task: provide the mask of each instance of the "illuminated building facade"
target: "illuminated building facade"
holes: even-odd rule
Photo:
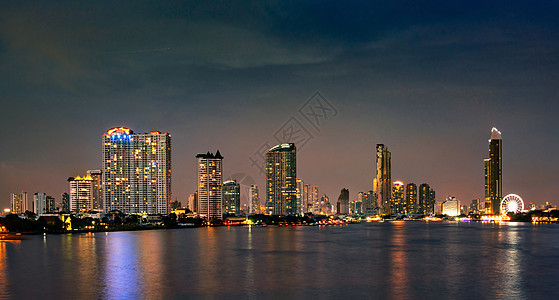
[[[377,144],[376,149],[376,177],[373,182],[373,189],[375,193],[377,201],[380,201],[379,205],[382,214],[388,215],[392,214],[392,206],[391,197],[392,193],[391,180],[391,154],[387,147],[382,144]]]
[[[222,165],[223,157],[218,150],[215,155],[213,153],[207,152],[207,154],[199,154],[196,156],[197,160],[197,168],[198,188],[197,192],[198,206],[197,213],[202,217],[209,219],[222,219],[223,215],[222,206],[222,183],[223,185]]]
[[[306,201],[307,208],[305,212],[310,212],[314,213],[318,211],[319,199],[319,193],[318,186],[314,186],[306,184],[305,183],[304,194],[305,198],[306,196]]]
[[[304,181],[301,179],[296,179],[296,185],[297,209],[297,215],[301,215],[305,213],[307,205],[306,201],[307,197],[306,198],[305,191],[306,191]]]
[[[270,149],[266,154],[266,213],[276,215],[296,215],[298,212],[297,204],[296,181],[296,148],[294,143],[287,143],[278,145]]]
[[[70,195],[67,193],[65,192],[61,194],[61,211],[64,213],[69,213],[70,211]]]
[[[431,190],[428,184],[424,183],[419,186],[418,205],[418,214],[429,214],[433,213],[434,206],[435,205],[431,203]],[[433,209],[431,209],[431,205],[433,205]]]
[[[92,208],[96,210],[102,210],[103,208],[104,201],[103,196],[102,175],[102,171],[100,170],[88,170],[87,175],[91,176],[93,185],[92,194],[93,192],[92,204]]]
[[[343,188],[339,196],[337,204],[337,213],[339,214],[343,214],[348,215],[349,213],[349,190],[345,188]]]
[[[496,128],[492,128],[491,137],[489,141],[489,158],[484,160],[485,172],[485,214],[500,214],[500,206],[502,198],[502,148],[501,146],[502,142],[501,133]]]
[[[197,200],[197,192],[194,193],[189,195],[188,202],[188,209],[192,211],[192,212],[196,212],[197,210],[198,205]]]
[[[168,214],[171,196],[171,135],[157,131],[141,134],[135,133],[129,128],[119,127],[108,130],[103,137],[103,161],[102,180],[104,204],[103,208],[105,212],[119,210],[124,213]]]
[[[10,198],[11,208],[11,212],[15,214],[23,213],[28,210],[27,203],[28,205],[27,192],[23,192],[19,193],[15,193],[11,194]]]
[[[85,176],[81,177],[80,176],[68,178],[69,186],[69,193],[70,197],[69,201],[70,207],[70,211],[75,212],[93,210],[93,185],[94,187],[93,178],[89,175]]]
[[[450,216],[459,216],[460,214],[460,202],[455,198],[457,197],[449,196],[442,204],[442,214],[444,214]]]
[[[417,185],[413,183],[408,183],[406,186],[406,197],[405,195],[406,201],[406,207],[405,211],[409,214],[413,214],[417,213]]]
[[[45,193],[34,193],[33,208],[33,212],[38,215],[47,213],[47,197]]]
[[[475,198],[477,199],[473,199],[470,205],[469,212],[475,214],[481,213],[480,212],[481,210],[480,203],[481,205],[480,200],[479,198]]]
[[[260,203],[259,190],[257,185],[251,185],[250,188],[251,209],[251,213],[255,214],[259,214],[261,213],[260,208]]]
[[[404,183],[400,181],[395,181],[392,186],[392,198],[391,198],[393,213],[396,214],[401,214],[405,213],[404,191]]]
[[[223,182],[223,193],[222,197],[223,201],[223,213],[231,215],[239,215],[241,207],[240,206],[240,184],[235,180],[230,180]]]

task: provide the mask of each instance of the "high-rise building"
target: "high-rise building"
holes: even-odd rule
[[[194,193],[189,195],[188,202],[188,209],[192,211],[193,212],[197,212],[198,203],[197,202],[197,192]]]
[[[67,193],[65,192],[61,194],[61,202],[62,206],[61,209],[63,213],[69,213],[70,211],[70,195]]]
[[[85,176],[81,177],[80,176],[68,178],[69,186],[69,193],[70,197],[69,201],[70,205],[70,211],[75,212],[93,210],[93,192],[94,187],[93,178],[89,175]]]
[[[460,214],[460,202],[455,198],[457,197],[450,196],[443,202],[442,207],[442,214],[444,214],[450,216],[459,216]]]
[[[337,213],[339,214],[343,214],[348,215],[349,213],[349,190],[345,188],[343,188],[338,199],[337,208]]]
[[[469,212],[474,214],[478,214],[481,210],[480,203],[480,199],[478,198],[474,199],[473,199],[470,205],[470,207]]]
[[[358,201],[360,201],[362,208],[362,213],[363,213],[367,216],[372,216],[377,214],[376,196],[373,191],[369,191],[368,193],[363,192],[359,192],[358,195]]]
[[[250,188],[251,209],[251,213],[255,214],[259,214],[261,213],[260,209],[260,205],[259,190],[257,185],[251,185]]]
[[[33,208],[33,212],[38,215],[47,213],[47,197],[45,193],[34,193]]]
[[[430,188],[428,184],[427,183],[423,183],[419,186],[418,205],[418,214],[431,214],[431,197]]]
[[[168,214],[171,197],[171,135],[157,131],[141,134],[135,133],[129,128],[119,127],[108,130],[103,136],[103,161],[102,180],[104,203],[103,209],[106,211],[119,210],[124,213],[149,213]]]
[[[305,185],[304,191],[305,189],[304,195],[306,199],[307,208],[305,212],[310,212],[315,213],[319,210],[318,206],[319,206],[319,196],[318,186],[314,186],[306,184]]]
[[[241,206],[240,205],[240,184],[235,180],[230,180],[223,182],[223,193],[222,197],[223,201],[223,213],[231,215],[239,215]]]
[[[501,133],[494,127],[491,132],[491,137],[489,141],[489,158],[484,160],[485,170],[485,213],[499,215],[500,213],[500,205],[502,198],[502,148],[501,146],[502,142]]]
[[[431,186],[429,189],[429,202],[428,213],[430,214],[434,214],[435,212],[435,204],[436,202],[435,191]]]
[[[208,219],[222,219],[223,215],[222,208],[222,182],[223,184],[222,165],[223,157],[218,150],[215,155],[213,153],[207,152],[207,154],[199,154],[196,156],[197,160],[197,168],[198,188],[197,192],[198,206],[197,212],[199,215]]]
[[[392,196],[391,200],[392,204],[392,209],[394,214],[401,214],[405,213],[404,191],[404,183],[400,181],[394,181],[392,187]]]
[[[382,214],[391,215],[393,210],[391,206],[392,202],[391,201],[392,190],[391,183],[391,154],[387,147],[382,144],[377,144],[376,149],[376,177],[373,182],[373,189],[375,193],[377,201],[380,201],[379,205]]]
[[[11,206],[11,212],[15,214],[23,213],[28,210],[28,205],[27,207],[28,202],[27,197],[27,192],[23,192],[19,193],[15,193],[11,194],[10,200]]]
[[[92,191],[93,195],[92,196],[92,209],[97,210],[102,210],[104,202],[103,195],[102,175],[102,171],[100,170],[88,170],[86,175],[90,175],[92,179],[93,186]]]
[[[56,205],[55,198],[51,196],[46,196],[46,205],[45,212],[48,213],[54,213],[56,210]]]
[[[287,143],[278,145],[270,149],[266,154],[266,198],[267,214],[282,215],[296,215],[298,211],[297,205],[296,184],[296,148],[294,143]]]
[[[307,203],[306,203],[305,186],[304,181],[301,179],[296,179],[296,185],[297,209],[297,215],[303,215],[306,211]]]
[[[331,215],[333,212],[333,207],[329,200],[329,196],[325,195],[321,198],[319,205],[319,209],[317,213],[323,215]]]
[[[413,183],[408,183],[406,186],[406,213],[410,214],[414,214],[417,213],[417,185]]]

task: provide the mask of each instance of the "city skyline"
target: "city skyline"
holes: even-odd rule
[[[246,179],[242,186],[259,185],[263,195],[265,178],[251,160],[265,143],[277,144],[285,125],[301,125],[307,142],[298,146],[298,176],[334,200],[343,186],[350,190],[350,201],[356,200],[357,191],[369,191],[373,176],[375,144],[384,143],[392,152],[392,180],[431,184],[440,200],[452,194],[465,203],[484,197],[483,158],[487,158],[487,130],[497,126],[507,138],[502,155],[505,162],[502,192],[520,194],[527,202],[559,204],[551,188],[559,181],[555,113],[559,110],[557,78],[559,70],[557,4],[537,1],[511,4],[457,1],[438,5],[436,9],[429,4],[361,3],[292,3],[231,2],[229,6],[167,2],[106,4],[36,1],[31,5],[7,1],[0,4],[0,82],[2,138],[5,146],[0,148],[0,206],[8,208],[10,194],[25,191],[30,195],[40,191],[57,198],[69,188],[65,179],[91,169],[102,169],[98,134],[118,125],[143,131],[162,130],[173,133],[173,200],[184,202],[196,189],[196,163],[190,158],[201,149],[220,149],[229,157],[224,168],[224,180],[238,173]],[[317,120],[301,113],[317,90],[328,100],[332,114]]]

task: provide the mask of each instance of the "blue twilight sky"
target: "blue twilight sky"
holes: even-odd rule
[[[503,134],[503,191],[520,194],[527,202],[559,204],[555,191],[558,174],[559,51],[559,2],[550,1],[338,1],[133,1],[0,1],[0,141],[0,206],[7,207],[10,192],[45,192],[60,200],[60,193],[68,189],[66,179],[101,167],[101,135],[112,126],[127,126],[138,132],[157,130],[170,132],[173,139],[173,196],[183,202],[195,189],[195,154],[219,149],[224,157],[224,174],[263,186],[264,179],[249,161],[262,145],[274,142],[274,136],[293,116],[312,138],[298,152],[298,176],[335,202],[343,186],[350,190],[350,200],[355,200],[358,191],[369,191],[374,173],[374,145],[384,143],[392,151],[392,180],[427,182],[437,191],[437,200],[452,194],[465,203],[483,195],[483,158],[487,156],[491,127],[496,126]],[[315,128],[298,112],[315,92],[319,91],[336,111]]]

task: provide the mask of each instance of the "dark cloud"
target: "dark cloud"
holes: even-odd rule
[[[219,149],[225,156],[226,174],[246,173],[263,185],[263,179],[249,163],[249,156],[279,129],[317,89],[327,96],[338,109],[340,114],[313,132],[314,139],[299,152],[299,176],[336,200],[341,187],[349,187],[353,199],[358,191],[371,189],[375,143],[385,143],[393,153],[394,179],[432,183],[440,198],[453,193],[464,201],[483,196],[483,165],[490,128],[495,125],[504,132],[504,190],[517,192],[532,202],[555,201],[551,183],[557,180],[559,142],[555,140],[558,87],[558,4],[547,1],[495,1],[488,3],[460,1],[441,3],[422,1],[157,1],[78,2],[74,1],[5,1],[0,4],[0,87],[2,142],[0,150],[0,204],[7,205],[8,193],[23,189],[31,193],[41,190],[56,196],[66,188],[66,178],[100,166],[102,132],[120,124],[141,131],[156,129],[170,132],[173,136],[174,195],[183,201],[195,187],[194,154]]]

